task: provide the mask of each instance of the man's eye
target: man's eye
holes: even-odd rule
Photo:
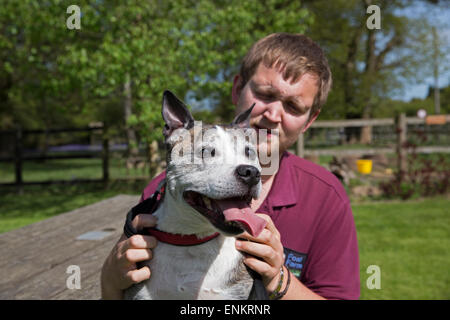
[[[296,106],[291,104],[287,104],[286,107],[288,111],[294,114],[302,114],[303,112],[301,108],[300,110],[300,108]]]
[[[273,100],[273,96],[261,93],[257,93],[257,97],[262,100],[265,101],[269,101]]]

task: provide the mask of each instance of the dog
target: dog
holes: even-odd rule
[[[154,213],[158,220],[156,228],[160,231],[170,235],[192,237],[209,240],[199,244],[188,246],[181,246],[159,241],[153,252],[154,258],[139,265],[149,267],[152,273],[150,279],[135,285],[125,291],[125,299],[210,299],[242,300],[248,298],[254,281],[243,262],[243,254],[235,248],[236,237],[244,231],[256,236],[264,229],[266,221],[254,213],[250,208],[251,200],[258,198],[262,186],[260,176],[261,169],[257,155],[256,140],[248,137],[255,137],[256,132],[248,126],[252,107],[238,115],[230,125],[204,125],[195,121],[185,104],[169,91],[163,93],[162,114],[165,124],[163,132],[167,150],[167,159],[166,182],[163,201]]]

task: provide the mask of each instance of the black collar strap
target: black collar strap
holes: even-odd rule
[[[144,200],[137,205],[132,208],[128,213],[126,217],[126,221],[124,227],[124,233],[128,238],[136,234],[139,234],[138,230],[136,230],[132,224],[133,219],[139,214],[146,213],[152,214],[157,208],[160,201],[163,197],[164,193],[165,179],[163,179],[158,185],[156,191],[148,198]]]

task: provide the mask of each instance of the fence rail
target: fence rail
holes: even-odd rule
[[[351,127],[374,126],[388,126],[396,124],[394,119],[366,119],[368,120],[360,119],[350,119],[348,120],[325,120],[315,121],[311,126],[311,128],[334,128]]]
[[[408,125],[441,125],[446,123],[450,123],[450,115],[431,116],[423,119],[415,117],[406,117],[405,114],[400,114],[396,119],[367,119],[333,120],[327,120],[317,121],[312,124],[310,128],[334,128],[357,127],[395,126],[395,132],[397,136],[395,147],[379,148],[350,149],[344,150],[329,149],[311,150],[305,148],[304,135],[300,134],[297,144],[297,153],[300,157],[309,156],[331,155],[340,156],[347,156],[349,155],[356,156],[391,153],[397,153],[397,157],[398,161],[397,166],[399,170],[405,171],[407,164],[406,160],[407,154],[412,152],[421,153],[450,153],[450,146],[426,146],[418,147],[413,150],[403,147],[406,145],[408,134]]]

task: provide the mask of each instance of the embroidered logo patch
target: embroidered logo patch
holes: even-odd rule
[[[293,275],[295,275],[299,280],[307,257],[307,254],[297,252],[293,250],[286,248],[284,248],[285,258],[285,265]]]

